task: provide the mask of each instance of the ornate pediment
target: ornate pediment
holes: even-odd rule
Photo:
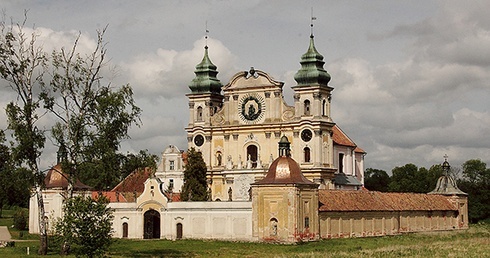
[[[223,92],[231,91],[235,92],[236,91],[256,89],[277,88],[282,89],[284,83],[275,80],[268,74],[262,71],[258,70],[251,69],[249,72],[245,71],[240,72],[234,75],[228,84],[223,87]]]

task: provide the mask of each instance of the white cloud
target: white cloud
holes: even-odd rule
[[[138,55],[130,61],[121,65],[122,69],[128,72],[129,77],[128,79],[135,90],[136,95],[150,98],[159,97],[163,97],[167,99],[184,96],[189,90],[188,85],[194,77],[195,66],[202,60],[204,53],[204,47],[206,43],[204,39],[199,39],[194,44],[193,49],[181,51],[163,49],[159,48],[153,53],[147,53]],[[231,77],[229,71],[233,71],[234,64],[236,57],[218,40],[209,38],[207,41],[209,54],[211,61],[218,66],[218,72],[225,71],[224,73],[219,73],[217,78],[221,79],[222,84],[228,83],[222,79]]]

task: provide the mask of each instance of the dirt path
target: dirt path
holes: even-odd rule
[[[9,231],[7,226],[0,226],[0,241],[10,241],[11,239],[11,235]]]

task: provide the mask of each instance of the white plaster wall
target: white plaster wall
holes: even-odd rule
[[[176,228],[178,223],[182,223],[183,227],[183,238],[217,239],[228,240],[252,240],[252,202],[176,202],[168,204],[167,210],[162,213],[161,233],[162,238],[171,239],[176,239]]]
[[[110,203],[109,206],[110,208],[114,209],[114,218],[112,226],[113,230],[113,237],[118,238],[123,238],[123,224],[124,222],[128,223],[128,238],[136,239],[143,238],[143,214],[141,210],[136,208],[136,203]]]

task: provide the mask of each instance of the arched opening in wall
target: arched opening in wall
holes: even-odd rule
[[[202,107],[199,106],[197,109],[197,121],[203,121],[203,111]]]
[[[144,213],[144,239],[151,239],[160,238],[160,214],[158,211],[151,209]]]
[[[125,221],[122,225],[122,233],[123,231],[122,237],[124,238],[128,238],[128,223],[126,222]]]
[[[304,103],[304,115],[308,115],[306,116],[310,115],[310,102],[309,100],[305,100]]]
[[[251,161],[252,165],[252,168],[255,168],[257,165],[258,149],[256,145],[249,145],[247,148],[247,162]]]
[[[272,237],[276,237],[278,234],[278,220],[275,218],[271,218],[269,223],[270,225],[270,236]]]
[[[309,147],[305,147],[303,151],[304,151],[304,162],[308,163],[311,162],[311,156],[310,149]]]
[[[339,153],[339,164],[338,171],[339,173],[343,173],[344,171],[344,155],[343,153]]]
[[[182,239],[183,235],[183,227],[182,223],[177,223],[176,226],[176,238],[178,239]]]
[[[326,111],[327,105],[326,103],[328,102],[324,99],[322,103],[322,115],[325,116],[327,115]]]
[[[216,154],[216,162],[217,166],[222,166],[222,155],[221,151],[217,151]]]

